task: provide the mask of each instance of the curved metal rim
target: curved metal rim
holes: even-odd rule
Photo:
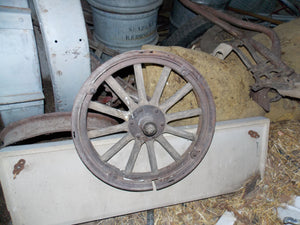
[[[47,134],[52,134],[62,132],[71,132],[71,112],[53,112],[55,113],[50,113],[34,116],[17,121],[10,124],[6,127],[0,132],[0,148],[2,148],[12,144],[32,138],[40,136]],[[117,124],[117,121],[110,117],[94,113],[89,113],[87,121],[88,125],[88,129],[92,129],[99,128],[111,125]]]
[[[72,129],[73,139],[78,153],[81,159],[84,163],[94,175],[103,181],[117,188],[134,191],[144,191],[153,189],[152,180],[155,184],[157,190],[167,187],[177,182],[189,174],[203,159],[210,145],[214,133],[215,121],[215,107],[211,93],[205,80],[193,66],[181,58],[172,54],[158,51],[146,50],[141,51],[132,51],[124,53],[108,61],[99,67],[89,78],[84,84],[75,99],[72,116]],[[188,148],[179,163],[174,163],[169,166],[160,170],[158,179],[153,180],[153,177],[144,177],[142,176],[137,179],[124,179],[124,175],[116,168],[103,162],[99,159],[96,151],[90,141],[87,135],[85,120],[89,102],[93,94],[89,94],[91,89],[95,89],[103,83],[105,79],[119,70],[125,67],[133,65],[138,63],[149,63],[167,66],[182,76],[186,80],[192,84],[194,92],[197,92],[196,98],[199,106],[201,104],[202,113],[201,128],[198,125],[197,137],[193,144]]]

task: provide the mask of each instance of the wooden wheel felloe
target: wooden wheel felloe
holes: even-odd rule
[[[121,189],[133,191],[142,191],[165,188],[177,182],[186,176],[202,161],[209,147],[214,133],[215,121],[215,108],[211,93],[204,79],[194,67],[179,57],[165,52],[147,50],[126,52],[113,58],[96,69],[84,84],[76,97],[72,113],[72,129],[73,139],[78,153],[82,161],[95,176],[108,184]],[[97,112],[117,118],[121,123],[96,130],[87,130],[86,118],[89,111]],[[163,69],[152,95],[149,97],[144,84],[145,73],[143,68],[149,65],[158,66]],[[116,76],[124,71],[124,67],[133,69],[137,97],[132,97],[117,80]],[[122,105],[117,108],[96,101],[94,97],[101,87],[105,87],[113,92],[114,96],[117,96]],[[184,85],[167,99],[161,98],[166,89],[171,88],[167,83],[171,73],[184,79]],[[119,140],[108,149],[102,150],[97,147],[91,139],[114,134],[121,134]],[[191,109],[182,109],[174,112],[171,108],[192,92],[198,105]],[[173,122],[192,117],[198,118],[197,127],[194,133],[175,126]],[[185,149],[177,149],[169,139],[171,137],[186,140]],[[159,163],[160,158],[159,149],[163,149],[170,159],[168,163]],[[144,160],[145,168],[138,170],[136,165],[138,160]],[[122,165],[113,162],[120,159],[120,154],[126,154],[121,157]],[[147,157],[140,157],[146,153]]]

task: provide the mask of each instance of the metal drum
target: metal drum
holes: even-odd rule
[[[192,18],[196,16],[196,14],[181,4],[179,0],[174,0],[174,3],[173,8],[171,14],[170,21],[172,26],[176,28],[175,29],[182,25],[186,22]],[[193,0],[191,1],[200,4],[202,4],[210,6],[216,9],[224,9],[229,1],[230,0]]]
[[[88,0],[92,7],[94,26],[94,35],[96,39],[106,45],[108,47],[123,52],[135,49],[140,49],[142,45],[149,44],[157,44],[158,36],[156,29],[158,11],[159,7],[162,3],[162,0],[134,0],[136,1],[128,0],[113,0],[109,1],[105,0]]]

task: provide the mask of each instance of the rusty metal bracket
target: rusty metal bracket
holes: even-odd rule
[[[270,102],[281,99],[280,97],[272,98],[268,98],[268,91],[275,91],[280,95],[295,98],[300,98],[300,75],[296,73],[293,69],[287,66],[281,59],[281,50],[280,41],[276,33],[272,30],[263,26],[238,19],[223,12],[215,10],[209,6],[194,3],[189,0],[180,0],[182,4],[211,21],[218,25],[238,39],[237,41],[231,42],[226,45],[219,46],[214,52],[215,55],[223,59],[232,51],[236,52],[245,65],[250,71],[255,80],[255,84],[251,88],[254,93],[252,96],[257,96],[253,99],[267,111],[270,109]],[[270,49],[266,47],[259,42],[246,36],[245,32],[241,28],[251,30],[265,34],[271,40],[272,44]],[[241,47],[243,47],[249,52],[246,54],[241,51]],[[256,95],[255,92],[261,92]]]
[[[256,138],[256,139],[260,137],[260,136],[256,131],[250,130],[249,129],[248,133],[252,138]]]
[[[14,165],[13,176],[14,174],[13,179],[15,179],[18,174],[24,169],[26,161],[23,159],[21,159]]]

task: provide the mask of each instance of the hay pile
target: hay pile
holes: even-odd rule
[[[253,77],[234,53],[230,54],[228,58],[223,61],[206,53],[202,52],[175,46],[171,47],[166,47],[145,45],[142,49],[149,49],[170,52],[183,58],[192,64],[202,75],[205,79],[212,93],[216,107],[216,116],[217,121],[222,121],[227,120],[244,118],[256,116],[264,116],[269,118],[273,121],[290,120],[300,120],[300,101],[296,99],[282,98],[280,101],[271,103],[271,109],[270,113],[266,113],[262,108],[249,97],[250,86],[255,83]],[[150,97],[155,87],[160,75],[161,69],[155,66],[148,66],[146,71],[145,82],[147,93]],[[191,98],[187,97],[186,102],[180,106],[189,109],[190,107],[189,103],[195,101]],[[167,83],[177,91],[179,87],[176,80]],[[291,59],[290,57],[289,61],[297,61],[299,57],[296,57],[295,54],[289,54],[295,58]],[[295,46],[294,52],[298,54],[298,47],[300,50],[300,45]],[[295,70],[300,74],[300,68],[295,67]]]
[[[202,75],[205,79],[212,93],[216,107],[216,116],[217,121],[222,121],[227,120],[244,118],[256,116],[263,116],[264,112],[262,108],[257,105],[249,96],[249,86],[253,83],[253,79],[249,73],[243,65],[233,61],[226,62],[219,59],[206,53],[180,47],[164,47],[147,45],[142,47],[145,49],[151,49],[170,52],[183,58],[192,64]],[[147,94],[151,95],[161,74],[159,68],[156,66],[148,66],[144,80],[147,91]],[[181,82],[176,79],[172,79],[168,81],[168,85],[175,91],[179,89]],[[179,108],[190,109],[190,103],[194,101],[187,96],[185,100]],[[172,96],[168,95],[165,98]]]
[[[258,176],[254,176],[245,183],[244,187],[235,193],[216,197],[157,209],[154,210],[154,220],[156,225],[176,225],[180,224],[193,225],[214,225],[226,210],[233,212],[237,220],[235,224],[240,225],[257,224],[261,225],[278,224],[283,224],[277,217],[276,208],[283,203],[292,203],[293,196],[300,196],[300,121],[283,121],[281,122],[271,123],[268,150],[268,156],[266,166],[265,177],[261,181]],[[102,225],[128,225],[135,225],[146,224],[147,216],[146,211],[134,214],[107,219],[99,221],[95,224]]]
[[[165,47],[146,45],[142,49],[152,49],[170,52],[183,58],[189,62],[202,74],[211,90],[216,105],[217,121],[243,118],[255,116],[264,116],[269,118],[273,121],[290,120],[300,120],[300,101],[295,99],[288,98],[284,98],[277,102],[271,103],[271,109],[270,113],[265,113],[249,96],[250,86],[255,82],[250,73],[236,54],[232,53],[223,61],[204,52],[178,47]],[[280,38],[282,50],[282,60],[286,63],[298,73],[300,73],[300,66],[299,62],[300,50],[300,18],[276,27],[275,30]],[[147,91],[151,92],[154,88],[156,83],[152,80],[158,80],[160,73],[153,65],[147,71],[147,76],[145,79]],[[271,45],[265,35],[257,35],[255,38],[267,46]],[[176,82],[168,82],[174,89],[179,87]],[[188,100],[184,107],[189,110]]]

